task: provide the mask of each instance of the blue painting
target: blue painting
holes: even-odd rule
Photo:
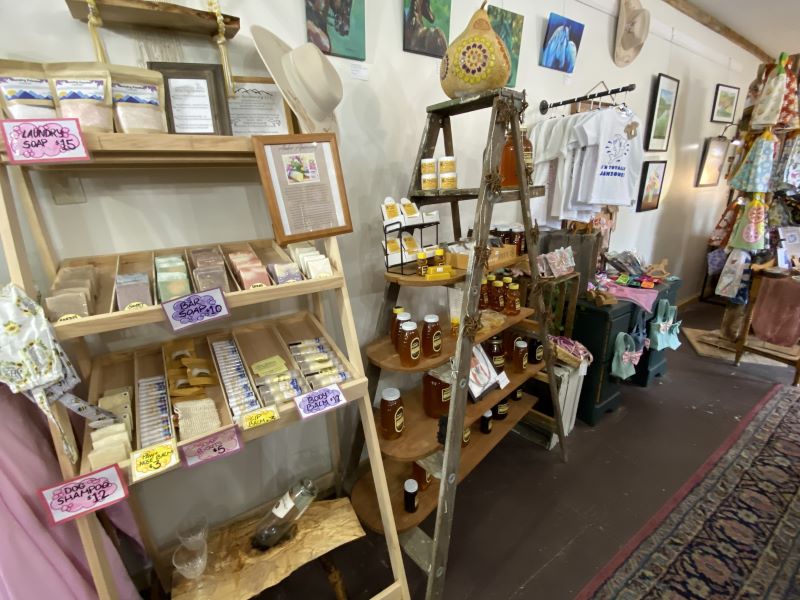
[[[568,73],[573,72],[584,29],[584,25],[555,13],[550,13],[539,64],[544,67]]]

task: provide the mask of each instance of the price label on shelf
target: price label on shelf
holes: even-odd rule
[[[211,434],[181,447],[181,451],[183,460],[187,467],[193,467],[206,462],[229,456],[238,452],[242,449],[242,443],[236,427],[231,428]]]
[[[498,376],[497,381],[500,388],[501,389],[503,389],[509,385],[510,381],[507,374],[505,372],[501,372]]]
[[[78,119],[72,118],[57,119],[12,119],[0,121],[9,162],[16,164],[30,164],[87,161],[91,160],[82,135]]]
[[[162,303],[162,307],[166,314],[169,323],[174,332],[181,331],[193,326],[228,317],[230,313],[221,288],[215,288],[191,294]]]
[[[340,388],[336,385],[331,385],[313,391],[294,398],[302,417],[305,418],[331,410],[346,402]]]
[[[108,507],[128,497],[128,491],[119,466],[115,464],[62,483],[56,486],[39,490],[39,497],[44,501],[51,524],[55,525],[72,520],[83,515]]]
[[[179,458],[176,443],[174,439],[172,441],[135,451],[131,455],[131,478],[133,482],[136,482],[167,470],[179,463]]]
[[[274,408],[266,407],[242,415],[242,427],[246,430],[269,423],[280,418],[278,411]]]

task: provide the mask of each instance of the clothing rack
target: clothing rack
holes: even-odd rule
[[[593,93],[567,100],[563,100],[555,103],[549,103],[545,100],[540,101],[539,109],[541,114],[545,115],[551,107],[553,108],[603,97],[613,95],[624,92],[632,91],[636,89],[636,84],[630,84],[625,86],[599,92]]]

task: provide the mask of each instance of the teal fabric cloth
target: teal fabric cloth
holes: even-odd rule
[[[615,352],[612,361],[611,374],[621,379],[626,379],[635,374],[634,356],[635,354],[635,345],[632,337],[628,334],[624,332],[619,332],[615,341]]]
[[[662,298],[657,305],[656,316],[651,322],[649,327],[650,349],[657,351],[666,349],[670,347],[670,327],[672,323],[669,318],[671,308],[668,300]]]

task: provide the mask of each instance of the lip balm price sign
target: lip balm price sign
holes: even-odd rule
[[[59,524],[112,505],[123,500],[128,497],[128,491],[119,468],[116,464],[93,472],[62,483],[56,486],[39,490],[39,496],[44,502],[52,524]]]

